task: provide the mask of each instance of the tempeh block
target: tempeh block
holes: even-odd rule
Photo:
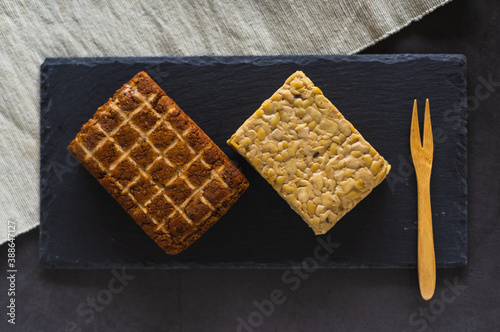
[[[140,72],[116,92],[112,98],[97,110],[93,117],[85,124],[68,147],[70,152],[101,184],[121,205],[153,240],[168,254],[176,254],[187,248],[212,226],[236,201],[248,187],[248,180],[220,149],[165,93],[145,72]]]
[[[340,219],[373,190],[387,176],[391,166],[362,136],[344,117],[303,72],[299,71],[289,77],[283,86],[268,99],[264,101],[262,105],[236,132],[228,141],[274,188],[317,234],[324,234],[334,226]]]

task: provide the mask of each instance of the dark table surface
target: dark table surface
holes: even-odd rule
[[[436,292],[432,301],[424,302],[419,295],[417,274],[415,269],[290,271],[281,270],[43,270],[39,264],[39,234],[37,229],[20,236],[16,239],[18,272],[16,283],[17,323],[14,329],[4,318],[0,324],[0,331],[62,331],[71,329],[85,331],[236,331],[240,323],[240,331],[361,331],[498,331],[500,324],[500,209],[500,154],[497,149],[500,142],[498,127],[500,123],[500,44],[500,1],[455,0],[362,53],[462,53],[468,57],[468,192],[468,264],[467,268],[437,270]],[[1,269],[6,271],[6,244],[0,247]],[[6,293],[7,285],[5,277],[0,280],[0,291]],[[1,295],[1,305],[5,308],[7,296]],[[292,273],[297,276],[293,282],[286,282]],[[260,326],[254,329],[249,323]]]

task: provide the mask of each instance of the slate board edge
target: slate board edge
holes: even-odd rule
[[[46,149],[42,149],[46,144],[43,143],[42,139],[49,140],[51,131],[43,126],[44,122],[43,119],[48,116],[51,99],[48,89],[47,71],[50,70],[50,65],[46,65],[47,60],[41,65],[40,72],[40,140],[40,181],[39,214],[40,218],[39,235],[40,246],[39,251],[39,259],[42,267],[50,266],[50,261],[48,255],[50,254],[42,244],[49,241],[49,236],[48,232],[44,231],[43,224],[47,217],[47,212],[42,209],[45,200],[48,200],[51,196],[47,191],[46,177],[45,174],[50,170],[44,166],[44,160],[47,155]]]
[[[256,263],[252,262],[238,263],[218,263],[214,264],[192,263],[173,262],[172,264],[148,264],[144,263],[130,264],[96,264],[91,266],[83,265],[71,262],[62,262],[64,261],[54,262],[45,260],[40,262],[42,268],[62,270],[77,269],[105,269],[116,268],[139,269],[161,269],[165,270],[178,269],[198,269],[209,270],[218,269],[237,270],[256,269],[285,270],[300,265],[295,261],[284,261],[280,263]],[[329,264],[318,265],[317,269],[323,270],[334,269],[341,269],[345,270],[358,269],[417,269],[416,265],[388,265],[341,263]],[[439,264],[436,269],[462,269],[466,267],[461,262],[455,263]]]
[[[460,136],[461,140],[456,143],[460,145],[459,146],[465,153],[459,155],[460,159],[459,161],[460,165],[459,170],[461,176],[464,182],[464,191],[462,196],[464,209],[464,215],[465,219],[464,221],[466,230],[464,240],[463,238],[465,249],[465,255],[463,258],[463,267],[467,266],[468,262],[468,192],[468,148],[467,150],[468,142],[468,136],[467,121],[468,117],[467,92],[467,60],[465,56],[463,56],[463,60],[464,65],[461,67],[461,71],[465,84],[465,94],[462,96],[460,104],[461,108],[466,116],[461,117],[460,128]]]
[[[215,63],[228,64],[250,63],[263,66],[272,64],[278,59],[283,62],[307,63],[323,59],[327,60],[344,61],[348,62],[353,61],[371,61],[376,60],[391,63],[421,60],[428,59],[435,61],[446,61],[453,60],[466,63],[466,59],[465,55],[459,54],[371,54],[369,55],[283,55],[261,56],[185,56],[131,57],[49,57],[45,59],[41,66],[41,72],[47,66],[75,64],[81,65],[94,64],[107,64],[115,62],[127,64],[131,64],[135,63],[139,60],[144,62],[159,63],[169,62],[174,64],[179,63],[185,63],[203,66]]]

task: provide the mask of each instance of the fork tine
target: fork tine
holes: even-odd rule
[[[419,125],[418,118],[417,101],[415,98],[414,103],[412,118],[411,125],[410,141],[411,149],[420,148],[422,147],[421,142]]]
[[[426,102],[424,119],[423,146],[425,152],[432,153],[433,151],[433,138],[431,122],[430,113],[429,101],[427,98]]]

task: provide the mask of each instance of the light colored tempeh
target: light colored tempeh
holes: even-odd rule
[[[145,72],[141,72],[116,92],[114,96],[94,114],[67,148],[122,206],[157,244],[169,254],[175,254],[187,248],[216,222],[232,205],[248,187],[248,182],[242,173],[202,130],[159,88]]]
[[[283,86],[268,99],[261,106],[236,132],[228,141],[275,189],[317,234],[325,234],[341,218],[366,196],[382,181],[390,170],[390,166],[323,94],[303,72],[299,71],[289,77]]]

